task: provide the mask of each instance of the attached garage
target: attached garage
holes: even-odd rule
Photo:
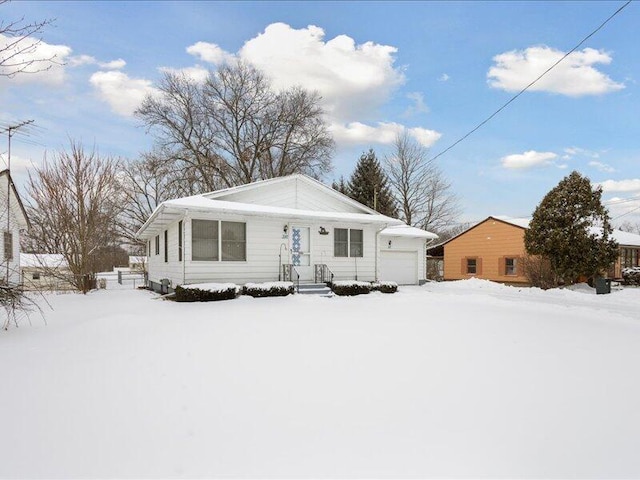
[[[380,280],[385,281],[393,281],[401,285],[413,285],[418,284],[418,252],[414,251],[380,251]]]
[[[414,285],[421,284],[426,278],[426,245],[437,239],[437,235],[411,226],[403,225],[385,228],[380,234],[378,261],[378,280],[383,281],[393,281],[401,285]]]

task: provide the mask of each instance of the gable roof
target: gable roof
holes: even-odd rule
[[[156,208],[149,218],[136,234],[136,238],[150,238],[160,233],[166,225],[170,224],[184,217],[186,213],[212,213],[235,214],[249,216],[303,219],[349,221],[365,224],[394,225],[402,225],[402,221],[380,214],[374,210],[367,207],[323,184],[304,175],[299,174],[286,177],[271,179],[213,192],[165,201]],[[361,213],[312,210],[223,200],[233,193],[254,190],[259,192],[260,187],[298,181],[310,185],[317,191],[338,199],[351,209],[355,209]]]
[[[0,177],[6,177],[13,193],[14,199],[17,199],[18,210],[20,213],[22,218],[20,218],[20,215],[17,215],[19,225],[23,228],[30,228],[31,225],[27,215],[26,210],[20,197],[18,193],[12,178],[8,169],[0,171]]]
[[[428,231],[405,224],[397,225],[390,226],[381,231],[380,234],[382,236],[399,237],[416,238],[420,238],[434,240],[438,238],[436,234]]]
[[[370,208],[313,178],[303,174],[293,174],[291,175],[256,181],[251,183],[237,186],[202,194],[203,197],[210,199],[222,200],[235,194],[253,191],[265,190],[276,185],[282,187],[293,184],[301,183],[324,195],[328,195],[342,203],[358,210],[363,213],[374,214],[379,214],[378,212]]]
[[[502,216],[490,216],[485,219],[480,221],[456,235],[438,245],[433,245],[436,246],[444,245],[474,229],[480,225],[490,220],[494,220],[509,225],[524,229],[528,228],[528,219],[519,219]]]

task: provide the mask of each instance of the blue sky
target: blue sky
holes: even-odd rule
[[[12,169],[20,189],[29,169],[68,144],[70,138],[98,148],[101,153],[134,159],[153,142],[132,112],[167,69],[182,70],[196,78],[232,56],[247,59],[266,71],[276,86],[303,85],[320,91],[337,144],[333,173],[324,179],[328,182],[351,173],[360,154],[372,147],[381,160],[390,153],[390,144],[396,132],[406,129],[435,156],[497,109],[611,15],[624,2],[124,2],[15,2],[1,6],[3,19],[56,19],[43,33],[42,52],[53,52],[65,63],[46,72],[0,79],[0,122],[4,125],[32,118],[36,123],[27,142],[17,135],[12,144]],[[640,46],[637,41],[640,7],[633,2],[554,70],[477,132],[436,160],[463,204],[463,220],[478,220],[490,215],[529,216],[546,192],[574,168],[602,185],[615,221],[640,222],[640,103]],[[0,138],[0,151],[6,160],[6,135]]]

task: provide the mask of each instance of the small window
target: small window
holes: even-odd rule
[[[178,227],[178,261],[181,262],[183,258],[183,238],[182,240],[183,222],[179,220]]]
[[[158,234],[155,238],[155,255],[159,255],[160,253],[160,237]]]
[[[349,233],[350,233],[350,257],[363,257],[363,230],[359,230],[351,229]]]
[[[517,267],[516,263],[518,261],[514,258],[505,258],[505,275],[513,276],[517,275]]]
[[[239,222],[227,222],[223,221],[221,224],[221,247],[222,261],[246,261],[246,224]]]
[[[40,280],[40,273],[38,272],[34,272],[32,275],[32,280]]]
[[[348,257],[348,229],[336,228],[334,231],[334,257]]]
[[[192,261],[216,261],[219,259],[218,250],[218,221],[204,220],[194,220],[192,222]]]
[[[477,272],[477,259],[473,258],[467,258],[466,261],[466,273],[469,274],[476,274]]]
[[[165,263],[168,262],[168,230],[165,230],[164,233],[164,261]]]
[[[4,256],[5,260],[12,260],[13,258],[13,237],[11,232],[4,232]]]

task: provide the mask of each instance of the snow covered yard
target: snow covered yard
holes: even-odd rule
[[[54,310],[46,311],[48,326],[32,315],[32,323],[0,333],[0,478],[332,477],[433,477],[640,478],[640,288],[596,296],[592,291],[546,291],[502,286],[483,281],[463,281],[400,288],[398,293],[326,298],[311,296],[239,299],[212,303],[181,304],[159,300],[154,293],[131,290],[99,291],[86,295],[49,295]]]

